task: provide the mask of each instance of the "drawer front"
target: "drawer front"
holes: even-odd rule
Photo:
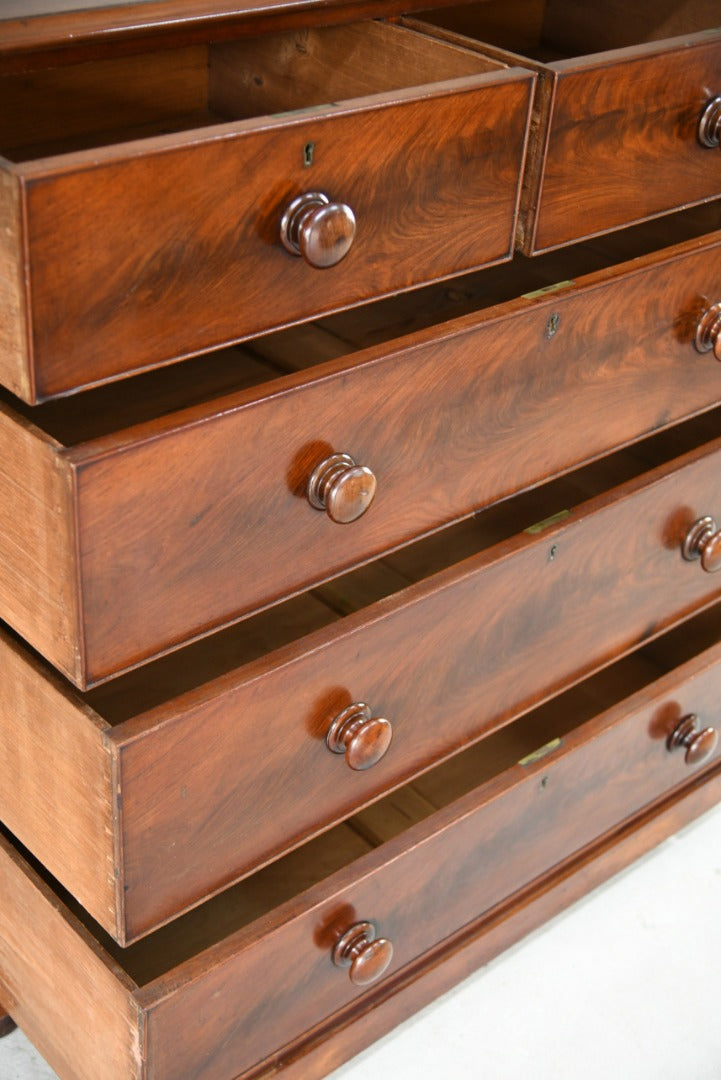
[[[593,275],[545,298],[524,299],[361,353],[279,381],[275,392],[195,410],[188,422],[162,422],[79,447],[69,453],[75,467],[86,686],[370,558],[503,497],[721,400],[721,365],[694,350],[693,339],[704,296],[721,297],[721,242],[714,241],[693,242],[612,272]],[[368,512],[348,525],[338,525],[308,503],[306,488],[313,469],[333,452],[345,452],[376,475],[378,492]],[[15,627],[54,663],[59,661],[32,638],[32,618]],[[75,680],[69,658],[62,668]]]
[[[165,998],[164,990],[178,985],[173,976],[145,990],[140,998],[148,1008],[148,1075],[159,1078],[177,1075],[182,1067],[199,1080],[224,1080],[276,1048],[279,1021],[288,1040],[360,996],[345,974],[330,963],[331,947],[338,934],[359,920],[372,920],[379,934],[393,942],[394,956],[388,977],[469,922],[619,824],[690,776],[682,754],[669,755],[664,739],[682,711],[691,710],[716,718],[721,678],[717,650],[712,665],[664,686],[664,690],[584,725],[546,758],[515,768],[364,858],[306,897],[310,910],[292,909],[293,917],[231,956],[228,951],[212,972]],[[247,987],[269,987],[248,1007]],[[219,1048],[210,1063],[205,1055],[209,1044]],[[208,1005],[222,1000],[222,1011]]]
[[[33,383],[21,396],[38,400],[206,350],[278,326],[510,257],[533,76],[517,72],[457,80],[418,92],[406,91],[375,105],[308,110],[288,119],[270,118],[261,125],[247,121],[217,135],[154,148],[136,142],[124,157],[118,150],[79,154],[77,166],[46,170],[43,163],[24,165],[32,329]],[[279,240],[280,221],[288,205],[302,192],[319,191],[350,206],[358,222],[356,240],[344,261],[322,272],[288,253]],[[313,144],[314,164],[307,166],[306,147]]]
[[[630,819],[644,807],[690,780],[718,776],[718,754],[699,766],[686,765],[683,752],[667,750],[667,738],[681,716],[691,711],[703,718],[716,716],[721,676],[721,648],[717,646],[622,703],[586,723],[552,747],[528,758],[301,894],[141,987],[98,947],[70,913],[20,861],[5,840],[0,840],[0,988],[13,1013],[63,1076],[94,1077],[98,1044],[112,1048],[103,1074],[122,1080],[130,1076],[161,1080],[190,1075],[196,1080],[231,1080],[278,1049],[279,1031],[289,1043],[348,1005],[364,1001],[364,993],[330,958],[339,936],[360,920],[369,920],[393,945],[395,955],[384,979],[390,984],[411,962],[534,881],[540,884],[551,869]],[[81,1038],[76,1059],[69,1052],[76,1034],[64,1015],[67,1001],[84,1016],[101,986],[102,1006],[96,1013],[98,1039]],[[50,1007],[58,984],[67,989],[55,1009]]]
[[[721,580],[682,558],[681,542],[692,523],[718,505],[719,446],[713,452],[662,472],[653,483],[636,482],[573,513],[568,523],[502,544],[238,671],[221,682],[160,707],[111,732],[123,804],[124,894],[126,931],[131,939],[176,914],[183,903],[197,900],[403,782],[719,596]],[[383,758],[366,771],[353,771],[324,741],[333,719],[352,702],[364,702],[393,725],[393,742]]]
[[[593,62],[567,61],[550,66],[554,71],[549,130],[536,217],[529,230],[532,250],[537,252],[721,195],[721,154],[718,147],[703,147],[698,138],[700,116],[709,100],[721,92],[721,31],[716,30],[672,42],[666,49],[655,45],[615,52]]]

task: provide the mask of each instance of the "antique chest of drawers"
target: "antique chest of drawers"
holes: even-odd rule
[[[253,4],[156,0],[119,4],[10,1],[0,21],[0,631],[0,1001],[63,1079],[226,1080],[274,1075],[319,1076],[721,798],[721,756],[715,727],[721,668],[721,29],[715,1],[588,5],[576,0],[487,0],[454,7],[396,0]]]

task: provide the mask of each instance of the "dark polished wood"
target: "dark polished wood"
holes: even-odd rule
[[[0,466],[8,506],[18,500],[15,460],[44,477],[32,486],[23,515],[9,514],[0,528],[0,555],[13,572],[0,578],[0,614],[77,685],[91,685],[129,667],[495,501],[716,403],[721,392],[721,366],[693,346],[701,299],[715,280],[721,285],[721,246],[716,235],[570,282],[551,292],[522,297],[437,326],[360,350],[335,338],[331,360],[281,377],[269,386],[229,392],[252,358],[238,358],[219,390],[205,387],[201,361],[192,368],[191,389],[177,403],[156,389],[140,424],[124,428],[118,402],[133,394],[131,383],[101,397],[100,436],[92,423],[96,408],[73,399],[33,411],[32,417],[47,433],[4,406],[1,426],[7,447]],[[342,542],[335,540],[336,524],[309,506],[305,490],[315,466],[340,447],[377,477],[377,494],[368,512],[343,530]],[[302,358],[310,347],[292,337],[253,342],[256,356],[266,348],[271,364]],[[15,523],[22,519],[33,522],[18,546]],[[67,543],[61,545],[58,524],[67,529]],[[180,368],[169,385],[184,385]]]
[[[373,22],[208,47],[202,74],[193,81],[169,75],[179,101],[166,118],[158,120],[152,73],[137,83],[124,125],[112,126],[116,89],[154,58],[122,58],[21,76],[1,76],[0,94],[16,103],[0,141],[6,158],[0,195],[20,207],[22,227],[0,235],[0,262],[8,262],[13,288],[3,311],[12,342],[10,390],[32,402],[156,366],[312,316],[511,257],[533,77],[395,25]],[[288,205],[311,185],[336,203],[349,204],[361,225],[351,251],[329,273],[321,274],[304,259],[292,258],[281,240],[280,224]],[[34,129],[45,131],[48,98],[53,101],[55,144],[27,142]],[[94,102],[108,96],[110,117],[102,127]],[[195,87],[205,100],[187,116],[188,89]],[[15,144],[16,115],[25,116],[25,146]],[[161,54],[164,67],[172,64],[175,52]],[[403,131],[403,139],[388,139],[388,130]],[[412,148],[414,169],[407,172],[408,147]],[[294,59],[290,75],[283,65],[288,54]]]
[[[452,786],[441,808],[363,855],[349,847],[325,878],[323,849],[338,843],[330,835],[317,841],[315,857],[309,847],[259,875],[255,894],[252,881],[131,949],[107,951],[108,942],[77,918],[3,838],[0,842],[0,973],[14,989],[16,1020],[59,1072],[87,1080],[101,1073],[110,1080],[144,1076],[165,1080],[183,1074],[219,1080],[256,1068],[277,1052],[279,1022],[286,1045],[302,1041],[344,1010],[361,1014],[377,993],[340,977],[331,955],[348,931],[372,910],[373,924],[393,946],[392,967],[377,975],[391,951],[385,944],[367,960],[381,987],[423,967],[429,955],[485,915],[485,926],[520,896],[541,896],[561,867],[570,875],[601,842],[612,844],[658,814],[655,838],[667,835],[666,813],[675,803],[675,794],[688,793],[691,807],[718,798],[718,765],[702,770],[684,787],[685,764],[666,751],[665,737],[677,703],[678,678],[675,672],[612,709],[455,800]],[[708,669],[708,658],[694,660],[686,670],[692,691]],[[363,958],[366,934],[355,942],[356,956]],[[72,1015],[86,1019],[80,1029],[67,1021]],[[320,863],[308,879],[306,865],[314,859]]]
[[[537,28],[538,38],[531,43],[520,24],[510,22],[506,36],[494,22],[493,11],[500,5],[480,3],[436,11],[430,18],[463,33],[463,38],[440,31],[445,40],[480,40],[480,49],[499,40],[514,52],[488,48],[488,55],[518,64],[526,47],[525,61],[541,82],[535,99],[534,142],[527,165],[518,238],[519,248],[529,255],[721,195],[721,156],[700,139],[700,121],[711,91],[718,93],[721,34],[717,7],[705,0],[686,5],[675,22],[659,23],[669,40],[659,40],[657,4],[640,3],[636,20],[619,8],[615,18],[606,5],[590,6],[582,0],[550,0]],[[607,26],[621,26],[616,36]]]
[[[326,744],[331,751],[338,754],[344,754],[346,762],[352,770],[363,771],[378,763],[389,749],[392,738],[392,727],[388,719],[372,716],[370,707],[364,703],[354,703],[343,710],[334,719],[326,736]]]
[[[341,935],[333,949],[333,962],[339,967],[349,969],[350,981],[356,986],[364,987],[378,981],[387,971],[393,959],[393,947],[390,940],[376,937],[376,930],[371,922],[356,923]]]

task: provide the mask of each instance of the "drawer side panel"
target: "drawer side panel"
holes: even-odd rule
[[[33,1044],[63,1080],[142,1080],[138,1012],[132,998],[132,984],[94,944],[54,896],[18,858],[11,845],[0,836],[0,999]]]
[[[67,882],[76,898],[112,934],[117,933],[115,901],[113,799],[110,751],[103,744],[103,725],[90,709],[77,702],[63,685],[4,632],[0,631],[0,760],[0,820],[60,881]]]
[[[28,360],[27,313],[24,274],[24,235],[22,217],[22,190],[17,175],[2,166],[0,161],[0,382],[26,401],[32,398],[34,391]]]

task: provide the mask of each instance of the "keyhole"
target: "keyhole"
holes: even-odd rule
[[[314,158],[315,146],[315,142],[309,142],[304,145],[303,155],[304,167],[308,167],[312,166]]]

